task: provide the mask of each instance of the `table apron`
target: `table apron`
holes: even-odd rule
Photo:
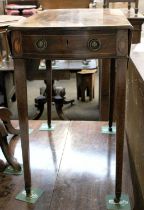
[[[116,57],[120,56],[124,57],[128,55],[128,30],[110,30],[105,32],[97,31],[90,31],[86,32],[86,31],[79,33],[74,34],[74,32],[55,34],[27,34],[17,31],[12,31],[12,54],[14,58],[45,58],[50,60],[53,59],[74,59],[97,58],[105,58]]]

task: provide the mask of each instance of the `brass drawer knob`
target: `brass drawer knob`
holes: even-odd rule
[[[101,47],[101,42],[97,39],[93,38],[95,39],[92,39],[88,40],[88,49],[92,51],[98,51]]]
[[[47,41],[44,39],[40,39],[35,42],[35,47],[36,45],[37,50],[41,51],[46,49],[47,47]]]

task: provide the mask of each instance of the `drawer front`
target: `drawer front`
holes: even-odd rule
[[[111,56],[116,54],[116,41],[113,34],[93,34],[89,35],[85,34],[79,35],[64,35],[60,34],[62,35],[23,35],[22,37],[23,55],[29,55],[31,54],[35,56],[45,56],[48,58],[69,58],[98,57],[102,54],[106,56]]]

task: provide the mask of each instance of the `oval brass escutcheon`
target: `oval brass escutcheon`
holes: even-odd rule
[[[88,46],[89,50],[94,51],[96,51],[100,49],[101,47],[101,42],[97,39],[93,38],[93,39],[88,40]]]
[[[39,50],[41,51],[47,48],[47,41],[44,39],[40,39],[36,41],[35,44],[35,45],[38,51]]]

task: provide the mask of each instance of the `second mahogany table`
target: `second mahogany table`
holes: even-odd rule
[[[115,202],[119,202],[121,195],[122,171],[123,148],[124,136],[125,108],[125,95],[126,79],[127,61],[130,49],[130,36],[132,27],[131,25],[121,11],[112,9],[66,9],[54,10],[50,9],[30,17],[25,20],[13,25],[14,26],[9,27],[11,38],[12,55],[14,60],[16,91],[19,116],[19,120],[21,133],[22,150],[23,158],[24,170],[25,188],[27,196],[29,196],[31,192],[31,176],[29,158],[29,145],[28,122],[27,94],[26,85],[27,73],[32,70],[30,69],[35,67],[35,61],[38,59],[46,59],[46,71],[44,71],[43,77],[47,82],[47,88],[48,94],[47,98],[48,110],[48,126],[51,127],[51,111],[52,71],[51,60],[71,59],[108,58],[112,59],[111,73],[115,76],[115,66],[117,66],[116,71],[116,108],[117,112],[116,125],[117,132],[116,133],[116,177]],[[110,129],[113,122],[109,122]],[[37,69],[34,71],[38,73]]]

